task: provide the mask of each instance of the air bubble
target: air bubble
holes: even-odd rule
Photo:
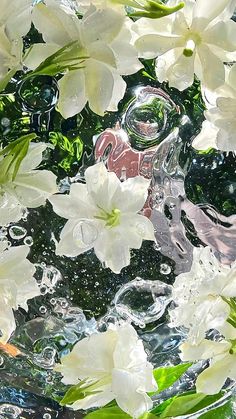
[[[33,244],[33,240],[32,236],[27,236],[26,238],[25,236],[24,243],[25,245],[32,246]]]
[[[49,76],[41,75],[43,76],[33,76],[22,81],[19,86],[18,90],[18,94],[20,98],[25,109],[30,112],[37,113],[49,111],[55,106],[58,100],[58,88],[56,80]]]
[[[165,275],[169,275],[171,272],[171,267],[168,265],[163,263],[163,264],[160,265],[160,273]]]
[[[77,245],[85,248],[91,246],[97,238],[98,234],[97,228],[93,225],[95,224],[85,220],[81,220],[75,227],[73,231],[73,236],[75,241]]]
[[[20,239],[24,238],[27,233],[27,230],[24,228],[23,227],[14,225],[10,227],[9,232],[10,237],[15,240],[20,240]]]

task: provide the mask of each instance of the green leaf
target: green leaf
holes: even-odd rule
[[[175,366],[165,367],[164,367],[153,370],[153,374],[158,386],[158,392],[160,392],[170,387],[171,386],[191,367],[192,363],[186,363]],[[155,392],[156,393],[151,393],[153,394],[157,393]]]
[[[56,52],[47,58],[31,73],[27,74],[25,78],[31,77],[35,75],[45,75],[54,76],[67,70],[74,70],[85,67],[83,64],[85,59],[89,58],[85,53],[85,51],[78,41],[74,41],[61,48]]]
[[[210,410],[210,411],[200,416],[199,415],[199,419],[218,419],[235,418],[235,413],[232,408],[232,403],[229,401],[222,406],[218,408]]]
[[[79,381],[79,384],[70,387],[60,402],[61,406],[68,405],[69,405],[90,395],[94,395],[95,394],[100,393],[100,391],[96,391],[96,386],[98,382],[98,381],[86,386],[87,379],[86,379]]]
[[[176,396],[171,399],[166,400],[165,402],[153,409],[151,413],[155,414],[162,419],[167,418],[174,417],[182,415],[194,413],[212,404],[218,400],[222,397],[222,393],[218,393],[217,395],[210,396],[200,393],[192,393],[190,392],[180,396]]]
[[[14,76],[18,69],[17,67],[13,68],[12,70],[8,71],[8,72],[5,76],[0,82],[0,92],[4,90],[10,81],[13,76]]]
[[[142,416],[138,419],[156,419],[157,416],[150,412],[145,413],[143,416]]]
[[[114,407],[106,408],[99,409],[86,415],[84,419],[131,419],[131,416],[130,416],[124,412],[117,406]],[[142,419],[154,419],[151,417],[145,417]]]
[[[4,183],[8,181],[14,181],[15,179],[21,164],[23,160],[27,154],[29,147],[30,142],[38,136],[33,133],[31,134],[25,135],[14,141],[0,151],[0,156],[5,156],[0,162],[0,183]]]

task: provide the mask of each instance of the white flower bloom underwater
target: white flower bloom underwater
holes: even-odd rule
[[[233,13],[236,3],[236,1],[220,0],[214,2],[203,0],[186,0],[185,7],[173,15],[165,17],[160,20],[156,20],[143,18],[139,20],[133,25],[133,29],[137,34],[137,39],[135,45],[139,51],[140,57],[149,58],[159,57],[156,66],[156,72],[159,82],[168,81],[170,86],[177,88],[181,91],[192,85],[195,74],[204,85],[212,90],[222,85],[225,80],[225,73],[224,62],[228,62],[232,61],[232,57],[231,53],[235,51],[236,47],[236,23],[230,19]],[[166,4],[176,4],[171,1]]]
[[[54,195],[49,199],[53,206],[53,210],[62,217],[68,219],[61,233],[60,241],[56,249],[56,254],[74,257],[93,248],[98,259],[102,262],[114,272],[119,273],[122,268],[130,264],[130,248],[139,249],[142,244],[142,240],[155,240],[153,225],[149,219],[137,213],[142,210],[147,198],[150,181],[140,176],[134,178],[130,178],[123,182],[119,180],[115,173],[107,171],[105,165],[101,162],[89,167],[85,172],[86,185],[79,183],[71,184],[70,195]]]
[[[45,204],[47,198],[57,192],[56,177],[53,173],[47,170],[38,170],[34,169],[42,162],[42,152],[50,145],[43,143],[31,143],[26,155],[19,163],[19,167],[17,167],[17,158],[21,156],[16,154],[11,154],[16,143],[14,142],[9,144],[8,148],[2,150],[0,156],[0,225],[3,226],[21,219],[26,208],[35,208],[41,205]],[[20,153],[23,148],[22,143],[29,140],[28,139],[31,135],[20,138],[22,141],[16,153]],[[36,137],[33,133],[32,138]],[[15,174],[14,169],[17,169]]]
[[[206,121],[204,121],[201,132],[194,140],[192,144],[196,149],[203,150],[213,147],[225,151],[236,151],[236,138],[235,134],[236,130],[236,64],[227,72],[226,83],[214,92],[216,99],[216,106],[213,107],[205,112]]]
[[[187,339],[180,347],[182,361],[190,361],[195,362],[201,360],[210,360],[210,366],[200,373],[196,381],[196,388],[198,393],[213,394],[217,394],[221,389],[228,377],[236,381],[236,367],[235,367],[236,355],[236,262],[231,267],[221,265],[212,252],[207,246],[206,248],[194,248],[194,255],[193,264],[190,272],[181,274],[177,277],[173,287],[173,301],[177,304],[177,308],[170,311],[171,325],[176,327],[183,326],[188,328]]]
[[[22,68],[22,63],[23,43],[22,36],[26,35],[29,31],[31,26],[31,12],[32,0],[14,0],[14,2],[10,2],[7,0],[1,0],[0,5],[0,85],[3,89],[16,71]]]
[[[62,373],[63,377],[62,382],[66,384],[78,384],[80,380],[86,380],[81,387],[95,393],[88,395],[84,398],[74,402],[70,407],[75,410],[80,409],[87,409],[93,407],[100,407],[104,406],[115,399],[121,409],[133,417],[137,418],[147,411],[152,408],[152,399],[145,393],[157,390],[157,386],[153,377],[153,365],[147,361],[147,357],[142,342],[139,338],[134,328],[128,324],[124,324],[119,326],[110,325],[106,332],[93,334],[89,337],[83,339],[75,345],[71,353],[62,357],[61,364],[56,365],[55,370]]]
[[[35,279],[33,277],[35,270],[34,266],[27,258],[29,251],[29,247],[25,245],[16,247],[7,248],[7,241],[1,241],[0,246],[0,300],[1,304],[0,313],[0,343],[6,343],[15,329],[16,327],[13,310],[16,310],[20,307],[26,310],[28,309],[27,304],[27,300],[40,295],[40,291]]]
[[[34,7],[32,17],[34,25],[42,34],[46,44],[35,44],[25,59],[25,64],[33,70],[55,51],[62,55],[56,57],[52,68],[58,73],[63,72],[65,73],[58,83],[60,94],[58,105],[59,112],[66,118],[71,117],[80,112],[88,102],[91,110],[99,115],[103,115],[105,111],[116,111],[118,103],[124,96],[127,85],[120,75],[128,75],[137,72],[143,65],[138,61],[137,52],[131,43],[132,37],[131,29],[132,21],[112,8],[99,9],[92,5],[82,19],[78,19],[75,14],[69,14],[59,8],[55,0],[47,0],[45,4],[39,4]],[[59,51],[62,47],[66,48],[61,52]]]
[[[236,296],[236,262],[232,267],[221,265],[217,258],[216,258],[208,246],[204,248],[194,248],[193,259],[193,263],[190,272],[184,273],[178,275],[173,286],[172,298],[177,307],[169,312],[171,321],[170,326],[175,327],[184,326],[189,330],[188,334],[188,338],[191,343],[196,344],[202,340],[210,329],[216,329],[224,334],[227,320],[229,318],[231,309],[226,300]]]

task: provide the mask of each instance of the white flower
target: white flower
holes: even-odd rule
[[[206,368],[202,373],[200,373],[196,381],[196,386],[197,392],[203,393],[211,395],[216,394],[221,390],[227,378],[230,378],[236,381],[236,351],[235,340],[232,342],[224,340],[217,342],[204,339],[199,345],[193,346],[188,342],[186,342],[180,346],[181,352],[181,359],[184,361],[191,361],[211,359],[210,367]]]
[[[34,170],[41,163],[43,151],[48,147],[48,144],[38,143],[31,143],[27,154],[21,163],[18,171],[14,180],[13,181],[9,175],[5,173],[5,160],[8,156],[4,157],[0,156],[0,225],[6,225],[11,222],[15,222],[20,220],[26,208],[35,208],[41,205],[45,204],[47,198],[57,192],[56,177],[53,173],[47,170]]]
[[[22,36],[26,35],[30,29],[31,25],[31,12],[32,0],[14,0],[12,3],[7,0],[1,0],[0,5],[0,85],[3,90],[10,79],[18,69],[19,71],[22,67],[22,59],[23,43]]]
[[[194,248],[193,259],[193,263],[190,272],[181,274],[177,277],[173,286],[173,291],[172,295],[173,301],[177,304],[176,308],[170,311],[171,327],[183,326],[189,329],[189,341],[195,344],[201,341],[205,336],[206,332],[212,329],[216,329],[222,332],[226,326],[226,322],[230,314],[230,305],[224,300],[236,297],[236,263],[231,267],[221,265],[208,247],[204,248]]]
[[[93,395],[89,395],[83,399],[77,401],[71,405],[72,409],[87,409],[93,407],[101,407],[115,399],[120,408],[134,418],[138,418],[144,413],[152,407],[152,401],[146,393],[157,390],[156,384],[153,378],[153,366],[147,361],[147,357],[142,342],[139,338],[134,328],[129,324],[118,326],[110,325],[109,329],[103,333],[94,334],[89,337],[82,340],[75,345],[71,353],[63,357],[61,361],[61,365],[56,365],[56,370],[63,374],[62,382],[66,384],[77,384],[81,380],[87,380],[87,384],[95,383],[93,390],[98,392]]]
[[[213,147],[225,151],[236,151],[236,138],[235,134],[236,130],[236,64],[227,72],[226,83],[214,92],[216,99],[216,106],[214,106],[205,112],[206,121],[204,121],[201,132],[194,140],[192,144],[196,149],[206,149]]]
[[[50,198],[54,211],[62,217],[69,219],[62,230],[59,243],[56,250],[56,254],[73,257],[85,252],[93,247],[97,257],[108,267],[115,273],[119,273],[123,267],[129,265],[130,261],[130,248],[139,249],[142,244],[142,240],[155,240],[153,225],[149,219],[141,215],[137,214],[143,207],[146,200],[150,181],[140,176],[134,178],[130,178],[122,183],[113,172],[107,172],[104,163],[99,163],[86,169],[85,173],[86,185],[77,183],[71,185],[70,195],[55,195]]]
[[[236,49],[236,23],[230,20],[236,1],[220,0],[215,1],[203,0],[186,0],[184,8],[171,16],[158,20],[148,19],[144,18],[139,20],[134,24],[133,28],[137,33],[138,38],[135,44],[140,53],[140,57],[149,58],[158,57],[156,68],[156,73],[160,82],[169,81],[169,85],[174,87],[182,91],[188,87],[194,82],[194,73],[203,84],[211,89],[215,89],[224,83],[225,79],[225,73],[224,62],[228,62],[232,60],[230,53]],[[168,5],[176,2],[169,1]]]
[[[67,49],[67,62],[63,64],[67,70],[64,76],[60,79],[59,84],[60,95],[58,105],[59,112],[66,118],[71,117],[81,111],[88,101],[91,110],[102,116],[105,111],[116,111],[118,103],[124,96],[126,84],[120,75],[128,75],[137,72],[142,66],[137,57],[137,52],[131,43],[132,36],[131,29],[132,21],[128,18],[111,8],[97,9],[92,5],[88,11],[82,19],[78,19],[76,15],[68,14],[63,10],[52,0],[47,0],[47,5],[39,4],[33,9],[33,23],[42,34],[46,44],[37,44],[33,46],[25,60],[25,64],[30,68],[35,69],[44,59],[72,42],[76,42],[77,51],[70,57]],[[62,65],[62,61],[58,59],[58,66]]]
[[[0,325],[0,342],[6,343],[10,337],[16,326],[13,311],[13,309],[16,310],[21,307],[27,311],[27,300],[41,294],[37,285],[36,281],[33,277],[35,270],[35,266],[26,259],[29,252],[29,247],[24,245],[16,247],[11,247],[8,249],[5,241],[0,242],[0,243]]]

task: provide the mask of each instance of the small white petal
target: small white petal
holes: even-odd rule
[[[198,377],[196,381],[196,386],[197,392],[204,393],[210,395],[216,394],[220,391],[224,384],[227,378],[231,376],[232,368],[233,367],[235,371],[235,368],[234,366],[236,358],[235,356],[227,355],[220,360],[204,370]],[[236,375],[234,370],[232,375]]]
[[[213,125],[213,124],[206,120],[206,121],[203,122],[201,131],[194,139],[192,143],[192,145],[195,149],[200,150],[206,150],[210,148],[217,148],[216,144],[217,136],[219,129]]]
[[[58,84],[60,93],[59,98],[58,105],[58,109],[62,116],[66,119],[75,115],[81,112],[85,105],[87,101],[87,95],[85,89],[85,75],[83,69],[79,69],[67,73],[59,80]]]

